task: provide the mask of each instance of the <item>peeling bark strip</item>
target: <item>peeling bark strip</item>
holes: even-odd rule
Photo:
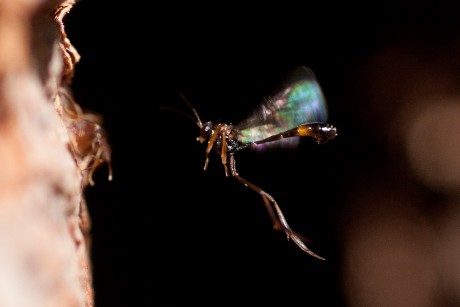
[[[90,222],[82,190],[89,184],[94,184],[92,177],[93,171],[103,163],[108,163],[110,175],[110,150],[99,116],[82,111],[69,91],[76,64],[81,57],[71,44],[64,31],[63,19],[73,6],[75,1],[5,0],[0,3],[0,306],[79,306],[94,306],[90,257]]]
[[[63,56],[64,67],[63,72],[63,83],[70,83],[74,73],[75,64],[80,60],[80,55],[70,42],[65,32],[64,26],[63,19],[67,13],[69,13],[71,9],[75,3],[75,0],[66,0],[56,7],[54,14],[54,19],[58,28],[59,33],[60,37],[60,41],[59,45]]]

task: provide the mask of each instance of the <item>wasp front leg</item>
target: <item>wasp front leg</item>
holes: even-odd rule
[[[222,124],[219,124],[212,132],[207,145],[206,152],[206,156],[205,160],[204,171],[206,171],[208,166],[209,160],[209,155],[219,135],[220,129],[221,131]]]

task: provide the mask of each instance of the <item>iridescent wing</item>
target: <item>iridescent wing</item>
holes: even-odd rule
[[[314,123],[325,123],[328,119],[328,114],[326,101],[320,86],[313,72],[308,67],[299,67],[291,75],[286,87],[278,94],[268,99],[247,119],[235,127],[239,131],[238,140],[243,143],[253,143],[267,138],[274,135],[279,134],[303,124]],[[297,145],[299,141],[299,137],[292,137],[265,144],[285,147],[292,147]],[[259,150],[264,147],[258,146]]]

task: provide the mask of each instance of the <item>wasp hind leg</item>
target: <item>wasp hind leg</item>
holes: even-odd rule
[[[291,229],[275,199],[269,194],[264,191],[257,186],[249,182],[243,178],[239,176],[236,170],[236,163],[233,154],[230,154],[229,157],[231,175],[236,179],[259,194],[262,198],[273,223],[273,228],[280,231],[282,230],[286,233],[288,241],[290,239],[302,250],[308,254],[316,258],[322,260],[326,259],[316,254],[307,247],[302,236],[297,233]]]

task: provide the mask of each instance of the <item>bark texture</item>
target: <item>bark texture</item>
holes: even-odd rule
[[[67,39],[62,21],[73,5],[74,1],[4,0],[0,2],[0,306],[93,306],[93,296],[91,266],[89,258],[90,242],[90,222],[82,192],[86,185],[92,183],[91,173],[100,163],[109,161],[110,151],[105,141],[99,118],[81,111],[68,88],[71,83],[75,65],[81,57]]]

